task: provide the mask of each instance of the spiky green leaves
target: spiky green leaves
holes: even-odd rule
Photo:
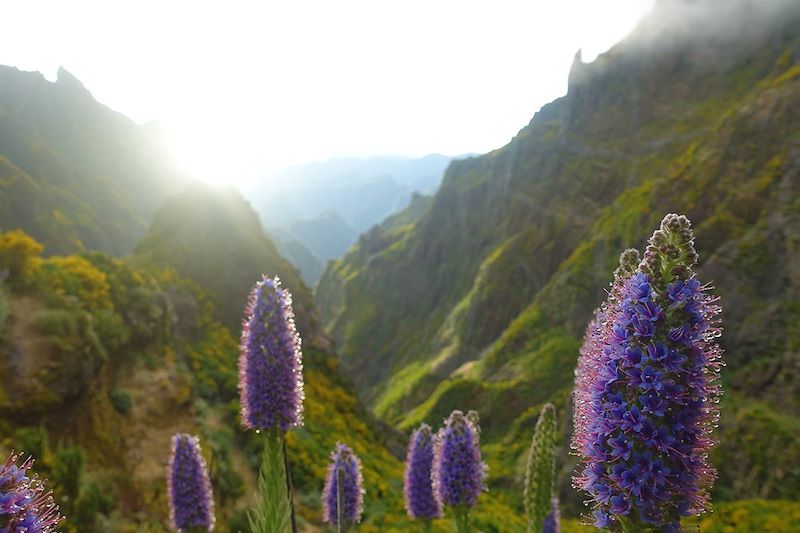
[[[542,409],[537,423],[529,452],[524,491],[524,500],[528,522],[528,532],[533,533],[541,532],[547,516],[551,510],[551,501],[555,487],[556,408],[551,404],[546,404]]]
[[[284,445],[284,435],[282,431],[273,428],[265,432],[264,446],[258,482],[259,496],[254,508],[248,515],[251,531],[257,533],[268,533],[272,532],[283,533],[291,530],[291,513],[290,496],[288,492]]]

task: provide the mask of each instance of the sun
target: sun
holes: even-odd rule
[[[252,167],[247,163],[245,154],[229,140],[215,134],[218,129],[208,124],[200,128],[193,129],[179,128],[170,133],[168,141],[171,153],[180,170],[191,178],[215,185],[240,183],[249,179],[254,171]]]

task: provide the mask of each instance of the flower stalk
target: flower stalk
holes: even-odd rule
[[[404,482],[404,491],[407,513],[410,518],[420,520],[429,527],[431,520],[441,517],[441,506],[434,494],[432,482],[432,471],[434,456],[434,435],[429,425],[423,424],[412,433],[407,454]]]
[[[177,434],[172,437],[171,455],[169,462],[167,480],[171,523],[174,529],[180,533],[191,531],[212,531],[215,524],[215,518],[212,491],[207,466],[201,452],[198,438],[187,434]]]
[[[717,315],[721,312],[710,286],[699,283],[692,269],[697,260],[691,226],[687,217],[669,214],[651,238],[641,263],[633,274],[615,285],[598,321],[587,335],[576,379],[576,415],[573,445],[584,463],[575,479],[576,486],[588,493],[593,501],[595,526],[616,531],[680,531],[680,517],[703,513],[708,506],[715,471],[706,458],[714,443],[710,435],[718,420],[719,379],[722,353],[716,339],[722,334]]]
[[[537,422],[530,449],[528,459],[525,483],[524,500],[528,523],[528,533],[535,533],[541,532],[544,526],[545,520],[551,510],[551,502],[555,489],[555,458],[556,436],[556,415],[554,405],[546,404],[542,409]]]
[[[338,531],[346,531],[349,527],[358,523],[363,512],[363,499],[364,493],[362,471],[360,461],[350,448],[339,442],[332,452],[322,496],[323,502],[323,520],[327,523],[334,525]]]
[[[304,396],[301,339],[295,327],[291,295],[288,290],[281,288],[279,279],[264,277],[252,288],[246,309],[241,338],[239,368],[239,386],[242,422],[245,428],[264,432],[265,440],[259,479],[260,498],[255,510],[249,516],[251,526],[256,532],[297,531],[292,494],[291,475],[285,439],[285,431],[302,425],[302,417]]]
[[[445,425],[438,433],[435,445],[433,468],[433,481],[434,493],[441,507],[447,506],[452,510],[454,526],[459,533],[470,532],[469,511],[476,503],[480,494],[484,490],[487,468],[482,461],[479,440],[480,429],[477,425],[478,417],[476,412],[470,412],[466,417],[461,411],[455,410],[445,421]]]

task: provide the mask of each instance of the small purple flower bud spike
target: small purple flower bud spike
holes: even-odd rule
[[[423,423],[411,436],[407,454],[404,485],[406,508],[410,519],[431,520],[441,517],[441,508],[438,500],[434,495],[432,483],[432,468],[434,456],[434,439],[431,427]]]
[[[186,434],[177,434],[172,437],[172,451],[169,463],[167,480],[171,522],[175,530],[181,533],[191,528],[199,528],[209,531],[213,529],[215,521],[213,500],[211,486],[205,460],[202,455],[197,437]]]
[[[546,516],[542,530],[542,533],[560,533],[560,520],[559,501],[556,497],[551,500],[551,509],[548,515]]]
[[[323,518],[325,522],[335,525],[341,525],[343,531],[348,526],[359,522],[363,511],[363,480],[360,461],[350,448],[339,442],[332,453],[323,491]],[[342,517],[343,524],[339,524],[338,516]],[[338,501],[343,502],[340,511]]]
[[[455,410],[445,421],[445,425],[436,436],[433,470],[433,481],[434,493],[442,506],[452,507],[455,528],[459,532],[466,532],[470,531],[469,518],[469,511],[476,503],[480,494],[485,487],[487,467],[482,461],[479,443],[479,429],[475,424],[477,413],[471,413],[466,417],[461,411]]]
[[[265,277],[252,288],[242,329],[239,366],[239,387],[243,426],[248,429],[266,430],[276,428],[283,430],[302,425],[302,413],[304,400],[302,354],[300,348],[301,340],[295,328],[291,294],[286,290],[281,288],[279,279]]]

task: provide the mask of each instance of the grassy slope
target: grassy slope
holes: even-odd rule
[[[429,213],[411,228],[363,239],[346,257],[326,270],[316,297],[326,325],[338,342],[355,383],[381,416],[403,428],[439,419],[455,407],[481,410],[495,487],[519,487],[519,463],[541,403],[551,399],[565,412],[581,335],[594,307],[600,303],[619,252],[627,246],[641,246],[666,211],[685,212],[695,223],[704,279],[714,280],[726,308],[727,394],[716,461],[722,466],[717,498],[768,497],[796,498],[800,475],[796,467],[800,446],[795,431],[799,420],[797,355],[800,284],[797,250],[800,239],[800,114],[800,68],[796,51],[800,44],[792,29],[800,14],[763,24],[754,20],[730,42],[713,37],[692,40],[648,41],[635,35],[590,65],[574,65],[568,95],[542,109],[508,146],[482,157],[452,164]],[[569,464],[563,467],[561,489],[568,513],[579,510],[578,496],[568,488]]]

